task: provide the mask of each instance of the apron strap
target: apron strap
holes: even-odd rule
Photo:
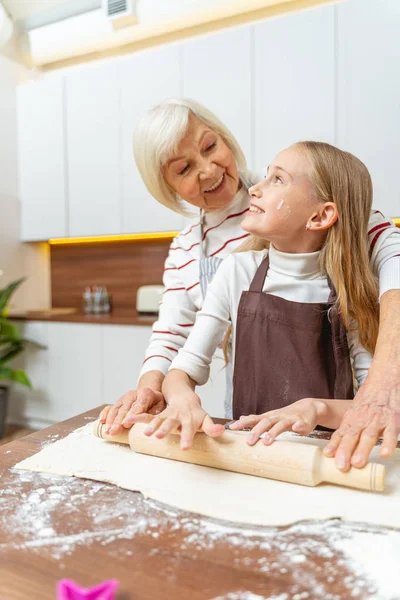
[[[199,247],[200,255],[200,259],[201,261],[204,257],[203,238],[203,228],[204,214],[204,210],[202,209],[200,209],[200,242]]]
[[[251,283],[249,290],[251,292],[262,292],[264,286],[264,282],[269,268],[269,254],[263,259],[263,260],[258,268],[254,277]]]
[[[329,304],[333,305],[337,298],[337,294],[332,282],[328,275],[326,275],[328,284],[330,289],[330,294],[328,300],[328,304]]]
[[[336,375],[334,385],[334,397],[339,398],[343,396],[346,385],[346,381],[343,379],[346,375],[346,369],[344,369],[344,354],[347,359],[345,348],[348,353],[347,332],[342,319],[339,314],[335,303],[337,299],[337,295],[336,290],[330,278],[327,276],[328,283],[330,288],[330,295],[328,301],[329,306],[328,311],[328,319],[330,323],[332,335],[332,340],[334,357],[336,368]]]

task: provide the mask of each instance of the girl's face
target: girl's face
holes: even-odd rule
[[[230,204],[239,189],[239,176],[234,156],[221,137],[201,121],[191,115],[187,132],[179,144],[175,155],[164,165],[163,172],[166,183],[182,198],[188,203],[208,211],[217,210]]]
[[[310,165],[306,156],[298,147],[292,146],[279,153],[267,169],[267,175],[264,180],[250,188],[250,207],[242,224],[243,229],[261,238],[269,240],[277,250],[295,253],[317,251],[322,245],[326,232],[321,230],[315,231],[313,219],[323,204],[317,200],[309,177]]]

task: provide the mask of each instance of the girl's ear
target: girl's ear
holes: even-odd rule
[[[310,231],[322,231],[328,229],[333,226],[338,219],[338,212],[336,204],[332,202],[329,202],[322,204],[318,211],[312,214],[308,221],[306,228]]]

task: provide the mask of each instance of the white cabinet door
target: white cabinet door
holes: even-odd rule
[[[204,104],[208,109],[215,113],[236,137],[244,152],[249,165],[252,165],[252,112],[251,108],[252,88],[252,64],[251,45],[252,27],[246,26],[213,34],[184,43],[183,48],[183,95]]]
[[[59,323],[29,322],[20,326],[26,336],[45,344],[47,348],[43,350],[28,348],[21,359],[18,366],[25,368],[32,381],[34,390],[26,390],[20,386],[14,386],[11,398],[10,420],[34,426],[44,426],[69,418],[103,404],[102,335],[104,326],[69,323]]]
[[[22,240],[46,240],[52,237],[61,237],[67,235],[66,210],[66,188],[64,130],[64,85],[62,77],[52,75],[17,87],[18,152],[19,156],[19,191],[22,221],[21,234]]]
[[[66,108],[69,198],[69,232],[71,236],[112,234],[121,233],[121,204],[120,173],[119,96],[117,72],[117,61],[112,60],[98,65],[82,67],[66,75]]]
[[[59,421],[76,415],[99,406],[102,402],[103,375],[102,370],[102,340],[103,326],[71,323],[49,323],[48,338],[49,397],[50,405],[46,416],[53,421]]]
[[[46,346],[45,350],[29,345],[13,364],[13,368],[20,368],[25,370],[31,380],[33,388],[32,390],[18,384],[13,384],[11,388],[8,421],[37,428],[45,427],[55,421],[47,416],[54,410],[49,392],[49,342],[48,338],[49,322],[25,322],[17,321],[13,323],[20,329],[24,337],[34,340]]]
[[[179,97],[181,93],[181,78],[179,60],[179,48],[175,45],[135,53],[129,57],[120,61],[119,68],[119,76],[121,91],[122,169],[123,233],[134,233],[160,231],[173,231],[180,230],[183,226],[183,217],[161,205],[150,195],[142,181],[135,163],[133,153],[133,134],[138,121],[146,111],[156,104],[171,97]]]
[[[103,402],[107,404],[113,404],[125,393],[130,390],[135,389],[144,358],[145,352],[148,345],[151,333],[151,327],[141,326],[108,326],[104,327],[103,368],[103,377],[104,381],[103,396]]]
[[[268,165],[278,152],[299,140],[313,140],[334,143],[334,7],[327,6],[280,17],[255,25],[255,168],[259,173]]]
[[[400,3],[396,0],[352,0],[337,5],[338,17],[338,145],[356,155],[363,160],[370,171],[374,185],[374,206],[388,216],[400,217],[400,190],[398,179],[400,148],[399,122],[400,116],[400,80],[399,76],[400,54]]]

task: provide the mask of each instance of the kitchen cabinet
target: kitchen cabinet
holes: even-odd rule
[[[86,326],[81,324],[65,323],[49,323],[48,332],[48,388],[51,401],[51,409],[47,414],[51,421],[69,418],[83,410],[88,410],[96,406],[102,396],[103,377],[102,360],[102,329],[101,325]]]
[[[182,229],[184,224],[182,216],[161,205],[150,195],[142,181],[134,160],[133,149],[133,134],[139,120],[146,111],[153,106],[171,97],[181,97],[180,47],[176,45],[163,47],[136,53],[120,61],[118,67],[121,102],[120,116],[121,122],[121,152],[122,196],[123,216],[122,233],[162,231],[176,231]]]
[[[34,387],[33,391],[17,386],[13,387],[11,397],[10,420],[35,427],[42,427],[71,417],[83,411],[88,410],[102,403],[103,378],[102,359],[102,326],[67,323],[28,322],[21,325],[25,336],[45,344],[47,349],[40,349],[29,347],[19,360],[19,366],[27,371]]]
[[[337,4],[338,24],[338,145],[355,154],[364,162],[370,171],[374,185],[374,206],[388,216],[400,217],[400,194],[398,180],[398,164],[400,153],[399,118],[400,112],[400,79],[398,75],[400,60],[399,32],[400,28],[400,3],[396,0],[353,0]]]
[[[16,323],[23,332],[24,336],[44,344],[47,349],[40,349],[30,346],[17,360],[15,366],[26,370],[33,384],[33,391],[17,385],[12,386],[8,421],[28,426],[40,428],[74,416],[103,404],[114,404],[122,394],[136,387],[144,355],[151,333],[151,326],[125,326],[29,321]],[[221,353],[212,363],[210,381],[204,386],[197,388],[205,409],[215,416],[224,416],[225,372],[223,368],[224,363]]]
[[[252,139],[253,135],[252,108],[252,77],[253,73],[252,54],[252,26],[243,26],[234,29],[224,30],[215,34],[206,35],[183,44],[183,96],[194,99],[216,114],[236,137],[244,152],[249,165],[252,165]]]
[[[69,236],[116,234],[121,233],[122,223],[121,192],[121,163],[119,118],[120,120],[120,107],[117,68],[117,62],[113,60],[73,70],[66,74],[66,119],[67,141],[66,148],[68,167],[69,222]]]
[[[104,326],[103,332],[103,402],[107,404],[114,404],[120,396],[130,390],[135,389],[144,358],[144,354],[148,344],[151,333],[151,327],[143,326]]]
[[[48,323],[27,321],[22,324],[18,322],[13,322],[23,333],[24,337],[34,340],[48,348],[44,350],[29,345],[24,353],[14,361],[13,366],[26,370],[34,388],[30,390],[20,385],[13,384],[11,388],[10,399],[8,410],[8,418],[10,422],[37,428],[44,427],[53,422],[48,416],[48,412],[54,412],[54,406],[50,397],[48,381],[49,366],[48,337]]]
[[[67,235],[66,215],[65,129],[64,124],[64,85],[62,76],[52,74],[35,81],[31,81],[17,87],[18,153],[19,157],[18,174],[19,195],[21,204],[21,239],[27,241],[34,241]]]
[[[333,6],[322,6],[156,48],[76,67],[62,73],[51,73],[18,88],[19,180],[22,215],[22,240],[39,240],[62,236],[114,234],[180,230],[186,224],[183,217],[158,204],[149,194],[141,180],[133,159],[132,138],[138,120],[149,107],[169,97],[182,96],[196,99],[218,115],[238,139],[252,170],[260,173],[279,151],[297,141],[307,139],[323,140],[353,152],[365,162],[373,177],[376,206],[389,216],[399,217],[400,196],[396,176],[400,144],[396,125],[399,115],[400,80],[396,75],[400,61],[400,44],[395,43],[400,25],[400,3],[396,0],[349,0]]]
[[[334,91],[335,73],[334,6],[327,6],[275,18],[254,26],[255,34],[254,100],[255,116],[255,169],[261,173],[279,151],[298,141],[309,139],[334,143]]]

